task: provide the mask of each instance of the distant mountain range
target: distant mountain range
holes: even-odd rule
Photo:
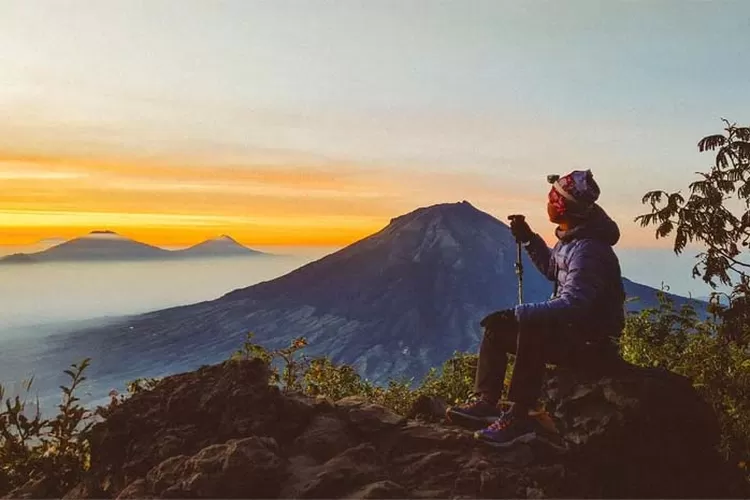
[[[24,263],[74,261],[128,261],[178,259],[239,256],[254,256],[265,255],[264,253],[245,247],[229,236],[224,235],[181,250],[169,250],[130,239],[111,231],[93,231],[87,235],[62,242],[42,251],[31,253],[17,253],[0,258],[0,263]]]
[[[305,336],[309,343],[308,354],[330,356],[333,361],[353,364],[365,377],[381,382],[393,377],[421,377],[432,367],[441,365],[455,350],[475,351],[481,338],[480,318],[492,311],[513,306],[517,299],[517,283],[514,271],[516,244],[506,224],[464,202],[425,207],[392,220],[386,228],[360,241],[276,279],[233,291],[215,300],[155,312],[124,319],[122,323],[73,335],[65,342],[78,345],[100,344],[107,347],[90,355],[104,366],[125,363],[159,366],[185,366],[215,362],[238,348],[249,330],[255,333],[255,340],[270,349],[285,346],[296,336]],[[551,294],[552,284],[539,274],[525,255],[524,293],[526,301],[545,301]],[[627,305],[632,310],[656,305],[656,289],[624,279],[627,296],[637,299]],[[690,300],[672,295],[678,306]]]

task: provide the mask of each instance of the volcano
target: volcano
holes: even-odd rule
[[[16,254],[0,259],[0,261],[11,262],[43,262],[66,261],[131,260],[167,259],[171,252],[158,247],[133,240],[108,230],[95,230],[83,236],[62,242],[42,251],[28,254]]]
[[[262,252],[254,250],[244,246],[228,235],[221,235],[219,237],[207,240],[185,249],[173,251],[177,256],[189,258],[196,257],[217,257],[246,256],[257,255],[255,256],[267,255]]]

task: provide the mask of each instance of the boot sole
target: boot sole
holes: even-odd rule
[[[544,432],[534,430],[518,436],[512,440],[505,442],[499,442],[490,440],[480,437],[475,434],[475,439],[484,444],[497,449],[509,449],[520,443],[528,443],[532,441],[536,441],[548,447],[555,452],[559,453],[563,453],[567,452],[567,448],[563,442],[553,436],[551,436]]]
[[[474,437],[479,441],[484,444],[497,449],[507,449],[512,447],[519,443],[523,442],[528,439],[536,433],[534,431],[530,431],[530,432],[522,434],[511,440],[510,441],[502,442],[493,441],[479,436],[475,434]]]
[[[498,419],[501,415],[484,417],[475,417],[457,412],[446,411],[446,418],[448,422],[462,427],[469,428],[472,430],[479,430],[486,427]]]

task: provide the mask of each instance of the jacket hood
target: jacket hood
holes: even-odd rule
[[[577,239],[590,238],[599,240],[613,246],[619,241],[620,235],[619,228],[615,221],[611,219],[599,205],[595,204],[590,215],[586,220],[565,232],[558,227],[555,232],[557,236],[563,243]]]

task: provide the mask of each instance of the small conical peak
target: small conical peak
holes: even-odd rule
[[[230,236],[226,234],[223,234],[219,236],[208,241],[213,241],[227,243],[239,244],[235,239]]]
[[[206,253],[218,255],[238,255],[261,254],[263,253],[249,248],[240,243],[226,233],[218,236],[208,239],[187,248],[178,251],[181,252],[205,254]]]

